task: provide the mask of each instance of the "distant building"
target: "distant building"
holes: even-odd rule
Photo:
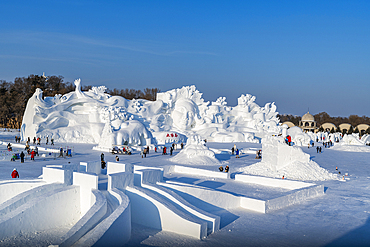
[[[313,115],[308,112],[302,116],[301,121],[299,121],[299,126],[303,131],[308,132],[318,132],[319,128],[316,126],[316,122]],[[332,123],[324,123],[320,126],[324,131],[329,132],[334,128],[335,132],[337,130],[337,126],[336,126]],[[370,126],[366,124],[360,124],[355,127],[352,128],[354,129],[358,129],[361,135],[365,134],[365,132]],[[338,126],[342,132],[346,133],[350,129],[351,125],[347,123],[343,123]],[[289,128],[295,126],[294,123],[290,122],[291,121],[287,121],[281,124],[286,124]]]
[[[299,126],[303,131],[308,132],[315,132],[316,128],[316,122],[313,115],[311,115],[308,111],[307,113],[303,115],[300,122],[299,121]]]

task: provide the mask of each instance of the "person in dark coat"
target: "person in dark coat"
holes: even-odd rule
[[[21,161],[21,163],[24,163],[24,159],[25,155],[23,152],[23,150],[20,155]]]
[[[226,174],[229,170],[229,168],[228,164],[225,168],[225,169]]]

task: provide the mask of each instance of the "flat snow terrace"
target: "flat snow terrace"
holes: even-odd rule
[[[295,181],[244,175],[236,175],[234,179],[217,177],[220,173],[202,169],[177,166],[166,167],[164,182],[157,184],[172,189],[190,203],[206,211],[211,211],[212,205],[221,208],[228,209],[240,207],[262,213],[266,213],[293,205],[304,201],[310,198],[323,195],[325,186]]]

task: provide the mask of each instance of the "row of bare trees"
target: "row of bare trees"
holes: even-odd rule
[[[30,75],[27,77],[19,77],[15,78],[14,82],[8,82],[4,80],[0,80],[0,127],[5,128],[11,128],[18,129],[21,127],[22,119],[28,100],[35,92],[36,88],[40,88],[43,92],[44,97],[47,96],[53,96],[56,94],[65,94],[76,89],[72,82],[64,82],[64,76],[51,76],[47,77],[36,75]],[[156,100],[156,94],[161,91],[157,88],[145,88],[144,91],[133,89],[117,89],[115,88],[111,90],[107,88],[107,93],[113,95],[118,95],[130,100],[134,98],[137,99],[139,98],[153,101]],[[92,86],[84,86],[81,90],[86,91],[92,88]]]

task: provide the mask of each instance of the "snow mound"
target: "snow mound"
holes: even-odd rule
[[[317,181],[337,179],[337,175],[330,173],[315,162],[311,160],[308,154],[303,152],[301,148],[294,146],[289,146],[284,142],[282,137],[267,137],[262,140],[262,161],[253,165],[242,168],[238,171],[248,174],[270,177],[279,178],[285,177],[286,178],[296,180],[310,180]]]
[[[200,166],[209,165],[221,165],[220,161],[215,157],[215,153],[208,148],[201,139],[200,136],[194,135],[189,137],[186,144],[184,149],[179,152],[175,157],[168,159],[172,162],[180,164],[189,165],[202,165]]]
[[[366,143],[370,140],[368,135],[364,135],[360,140],[360,137],[358,133],[357,134],[353,134],[349,135],[345,134],[342,139],[339,143],[335,143],[334,147],[331,148],[334,150],[340,151],[355,152],[370,152],[370,146],[366,146]]]
[[[335,145],[356,145],[360,146],[364,145],[364,142],[360,140],[359,135],[360,134],[353,134],[349,135],[345,134],[340,142],[337,144]]]
[[[287,179],[308,181],[306,180],[314,181],[333,180],[338,179],[337,175],[330,173],[326,170],[318,165],[316,162],[312,161],[306,162],[302,162],[297,160],[280,169],[274,171],[270,169],[270,165],[264,162],[260,162],[247,167],[242,168],[241,167],[239,171],[247,174],[263,176],[267,177],[280,178],[284,177]]]

